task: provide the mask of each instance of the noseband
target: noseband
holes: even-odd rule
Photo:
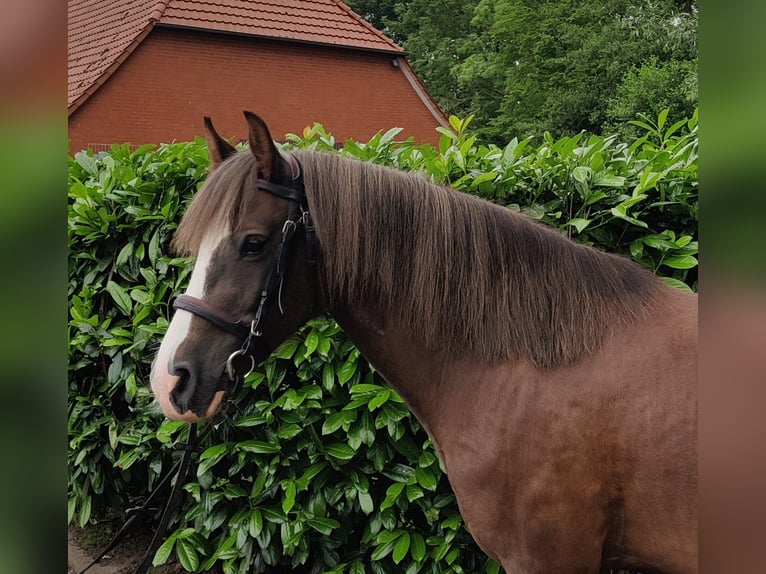
[[[281,291],[292,241],[299,226],[303,226],[307,244],[307,261],[310,267],[314,267],[316,263],[317,241],[314,227],[308,208],[301,166],[295,157],[287,153],[279,153],[291,168],[292,178],[289,185],[285,186],[261,179],[256,179],[256,188],[291,202],[288,218],[283,224],[280,243],[261,293],[258,307],[253,320],[249,321],[234,318],[201,299],[185,294],[179,295],[173,303],[173,308],[187,311],[206,320],[221,329],[243,340],[241,348],[231,354],[227,359],[226,370],[232,383],[243,380],[255,368],[254,350],[256,341],[262,337],[259,326],[264,310],[273,300],[276,295],[280,312],[284,313],[281,298]]]

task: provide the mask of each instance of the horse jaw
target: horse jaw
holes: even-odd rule
[[[170,395],[180,380],[180,376],[169,373],[176,350],[188,335],[193,315],[187,311],[179,309],[175,313],[162,340],[159,351],[153,363],[150,378],[152,391],[164,414],[170,419],[188,422],[196,422],[201,418],[190,410],[180,414],[171,402]],[[225,236],[224,230],[210,230],[205,235],[201,243],[188,288],[185,293],[203,300],[207,273],[212,257],[219,244]],[[206,417],[212,416],[217,410],[225,393],[219,390],[214,396],[204,415]]]

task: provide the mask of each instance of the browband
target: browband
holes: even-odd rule
[[[300,164],[296,158],[291,154],[279,151],[280,156],[290,168],[292,178],[291,185],[286,186],[262,179],[257,179],[256,184],[257,188],[276,196],[299,204],[303,207],[307,208],[302,171]]]

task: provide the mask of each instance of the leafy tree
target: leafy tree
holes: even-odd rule
[[[671,60],[661,64],[656,58],[652,58],[648,63],[628,71],[616,91],[615,97],[610,100],[607,108],[605,130],[615,133],[626,139],[636,137],[640,132],[637,126],[627,123],[642,114],[656,116],[664,109],[669,109],[669,118],[676,119],[691,115],[696,105],[698,94],[696,60]]]
[[[387,22],[387,28],[396,36],[404,39],[403,45],[410,55],[409,60],[434,97],[445,111],[458,113],[469,108],[466,104],[472,100],[473,86],[466,90],[456,79],[456,66],[465,61],[469,56],[480,52],[475,36],[472,32],[471,20],[478,0],[410,0],[410,2],[397,4],[397,18]]]
[[[697,11],[695,2],[671,0],[599,0],[588,4],[571,0],[478,0],[462,2],[451,0],[411,0],[397,5],[398,21],[386,21],[386,30],[402,39],[414,67],[445,111],[462,115],[474,114],[478,134],[499,144],[511,138],[549,131],[556,136],[584,131],[600,133],[613,128],[615,120],[627,113],[656,116],[660,108],[669,107],[672,120],[689,115],[697,101],[695,85]],[[658,81],[670,82],[662,91],[656,85],[652,92],[663,96],[660,103],[649,105],[650,100],[633,97],[641,82],[651,84]]]
[[[386,34],[394,40],[400,43],[402,40],[394,30],[388,27],[388,22],[397,20],[397,6],[407,6],[410,0],[346,0],[345,3],[372,25]]]

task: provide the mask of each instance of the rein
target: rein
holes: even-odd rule
[[[180,492],[185,482],[191,460],[192,454],[195,450],[198,442],[196,424],[188,425],[188,430],[186,443],[180,446],[183,451],[181,458],[161,480],[145,501],[142,506],[133,512],[102,551],[83,569],[77,574],[84,574],[103,559],[120,541],[136,519],[149,509],[150,505],[158,493],[162,491],[164,485],[175,476],[175,481],[162,513],[158,527],[150,543],[135,570],[133,574],[145,574],[152,563],[155,554],[161,543],[170,521],[177,511],[180,501]]]
[[[288,218],[283,224],[280,243],[262,290],[255,316],[251,321],[234,318],[201,299],[185,294],[179,295],[173,303],[173,308],[187,311],[206,320],[217,327],[243,340],[242,346],[228,357],[226,364],[226,371],[231,383],[238,383],[250,374],[255,367],[254,349],[262,334],[259,327],[263,312],[276,296],[280,312],[284,313],[281,298],[281,292],[293,239],[298,228],[302,226],[305,232],[307,247],[307,263],[311,267],[316,265],[317,240],[314,226],[309,212],[301,166],[295,157],[287,153],[281,153],[282,157],[290,167],[292,178],[287,186],[261,179],[256,179],[256,188],[291,202]]]

